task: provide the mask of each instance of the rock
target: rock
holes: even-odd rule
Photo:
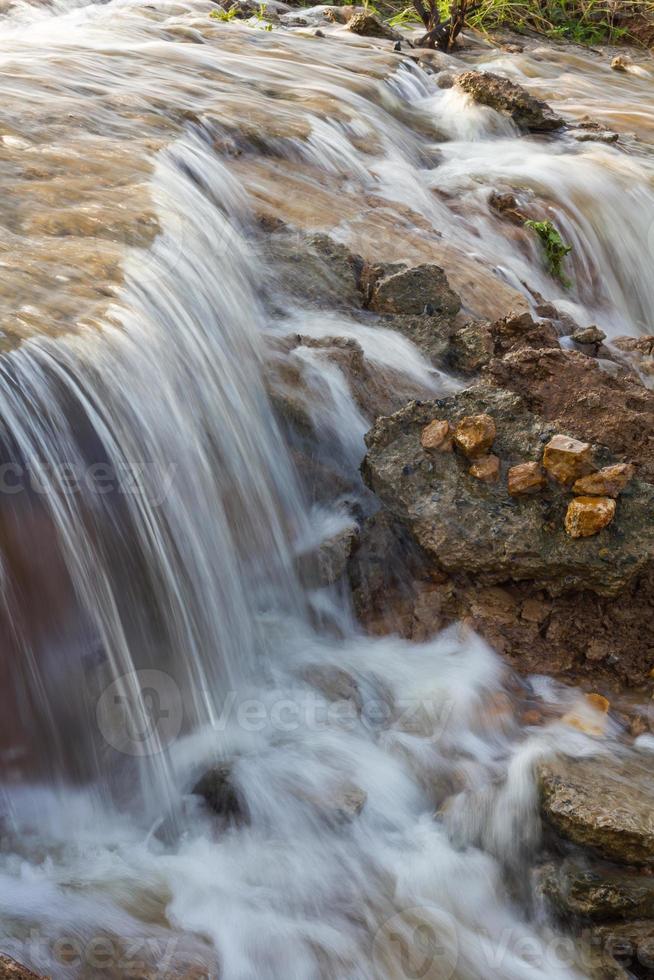
[[[625,922],[606,923],[598,926],[593,931],[591,942],[620,963],[628,972],[621,975],[630,978],[651,976],[654,972],[654,921],[648,919]]]
[[[492,446],[497,434],[496,426],[493,418],[486,414],[463,417],[458,423],[454,431],[454,444],[470,459],[484,455]]]
[[[475,460],[470,467],[468,472],[473,477],[484,482],[489,483],[498,482],[500,473],[500,461],[498,457],[492,454],[487,456],[482,456]]]
[[[301,298],[304,304],[321,308],[361,308],[363,304],[361,281],[364,264],[362,257],[353,254],[343,245],[324,234],[318,233],[301,237],[284,229],[270,235],[265,243],[272,272],[270,290]]]
[[[585,328],[576,330],[571,335],[573,340],[577,343],[585,345],[601,345],[606,338],[606,334],[594,325],[592,325]]]
[[[455,316],[461,306],[460,298],[451,289],[444,271],[437,265],[424,264],[411,268],[402,268],[382,277],[373,284],[369,305],[370,309],[379,313],[404,314],[414,315],[424,313],[427,308],[430,316],[439,313]]]
[[[448,360],[451,366],[464,373],[475,373],[490,363],[494,357],[503,355],[511,351],[526,348],[559,348],[558,335],[551,323],[536,323],[528,313],[513,312],[489,324],[482,322],[470,322],[452,334],[450,342]]]
[[[558,434],[551,439],[545,447],[543,455],[543,468],[556,480],[563,485],[568,486],[581,477],[592,471],[593,467],[591,445],[572,438]]]
[[[355,14],[347,23],[347,29],[358,35],[367,37],[384,38],[396,41],[401,40],[401,35],[389,27],[376,15],[369,11],[365,10]]]
[[[545,819],[559,834],[578,845],[590,848],[611,860],[637,866],[654,864],[654,771],[639,759],[617,760],[603,757],[575,759],[563,757],[538,765],[537,772],[542,812]]]
[[[633,63],[631,58],[626,55],[617,55],[611,60],[610,66],[613,71],[622,72],[627,72]]]
[[[546,132],[561,128],[564,123],[562,118],[558,117],[546,103],[535,98],[519,85],[501,76],[489,72],[469,71],[458,76],[456,82],[457,86],[479,104],[487,106],[510,117],[519,128],[527,131]]]
[[[0,954],[0,980],[48,980],[44,976],[36,974],[11,958]]]
[[[397,315],[393,316],[385,315],[380,320],[380,326],[395,330],[405,336],[418,347],[428,360],[438,367],[448,367],[451,339],[457,328],[455,316],[444,314],[433,316],[422,313],[418,315]]]
[[[321,584],[332,584],[340,578],[345,570],[349,558],[358,538],[359,530],[358,525],[353,522],[321,543],[318,553],[319,576]]]
[[[451,451],[453,446],[450,423],[446,420],[433,419],[423,430],[420,439],[422,447],[427,451]]]
[[[613,131],[602,129],[590,129],[576,128],[568,131],[568,134],[578,142],[599,142],[607,144],[613,144],[619,141],[619,134]]]
[[[545,430],[543,421],[526,411],[523,403],[512,394],[481,386],[437,402],[412,402],[390,417],[379,418],[365,439],[368,449],[362,468],[364,479],[396,519],[406,527],[435,568],[450,575],[478,576],[477,586],[527,580],[555,595],[576,589],[591,590],[604,595],[616,595],[651,566],[654,555],[654,526],[650,519],[654,487],[634,481],[633,492],[622,499],[619,517],[606,532],[609,540],[587,539],[581,545],[565,533],[564,518],[570,497],[556,483],[550,483],[545,492],[515,501],[504,484],[488,484],[468,478],[466,462],[457,454],[438,453],[426,455],[420,443],[420,433],[434,417],[447,417],[461,438],[460,420],[475,415],[487,415],[497,428],[493,452],[510,465],[539,455]],[[484,455],[493,430],[488,428],[486,438],[473,444]]]
[[[493,211],[501,217],[522,228],[529,215],[520,208],[514,195],[510,193],[501,193],[494,191],[489,198],[489,205]]]
[[[351,701],[360,713],[363,706],[362,697],[356,681],[353,676],[343,669],[332,665],[315,664],[304,668],[302,672],[303,679],[311,686],[319,690],[330,702],[342,702]]]
[[[300,798],[307,802],[319,812],[324,820],[333,825],[337,826],[352,822],[362,811],[367,800],[366,792],[353,784],[345,783],[341,785],[326,789],[323,795],[319,796],[313,793],[301,793]]]
[[[566,532],[573,538],[589,537],[595,535],[610,524],[615,516],[616,506],[615,500],[607,497],[589,497],[579,496],[570,502],[566,515],[565,522]]]
[[[626,487],[633,478],[636,468],[631,464],[619,463],[601,469],[597,472],[577,480],[572,487],[573,493],[585,496],[599,496],[616,498]]]
[[[452,72],[446,71],[440,71],[435,80],[439,89],[449,89],[455,86],[456,77]]]
[[[545,474],[541,465],[537,462],[525,462],[510,468],[508,472],[508,479],[507,483],[509,493],[513,496],[519,496],[532,494],[540,492],[546,485],[546,481]]]
[[[233,783],[232,776],[232,767],[230,763],[220,763],[207,771],[198,781],[192,789],[193,794],[201,796],[214,813],[230,821],[238,822],[247,821],[248,817],[247,807],[242,796]]]
[[[501,359],[495,359],[487,367],[487,378],[489,383],[520,394],[529,409],[552,423],[559,429],[586,441],[603,445],[618,457],[636,463],[641,479],[654,481],[654,394],[633,377],[625,374],[611,375],[602,369],[595,360],[575,351],[522,349],[510,352]]]
[[[539,880],[540,889],[559,913],[596,921],[611,919],[633,919],[654,917],[654,878],[640,874],[607,867],[587,866],[571,860],[565,860],[561,866],[549,864],[540,869]]]

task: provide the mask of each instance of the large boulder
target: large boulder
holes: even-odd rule
[[[547,132],[561,128],[564,124],[563,119],[555,114],[546,103],[531,96],[523,87],[508,79],[490,72],[469,71],[457,76],[456,83],[458,88],[479,104],[489,107],[509,117],[522,130],[541,132]]]
[[[379,271],[378,277],[371,282],[370,289],[369,309],[379,313],[416,315],[426,313],[431,315],[438,314],[455,315],[461,309],[461,301],[458,295],[451,289],[446,274],[439,266],[431,264],[423,264],[409,268],[402,266]]]
[[[363,467],[364,479],[395,518],[409,529],[416,542],[440,570],[456,575],[475,576],[478,585],[526,580],[555,594],[571,590],[591,590],[603,595],[616,595],[651,564],[654,554],[654,526],[650,518],[654,500],[654,487],[634,480],[620,499],[613,524],[591,538],[573,539],[565,531],[564,520],[570,497],[567,489],[551,481],[543,493],[517,499],[507,491],[507,470],[520,462],[540,460],[545,445],[554,433],[542,420],[527,410],[522,400],[509,392],[479,386],[438,402],[412,402],[390,417],[379,418],[366,437],[368,450]],[[465,416],[492,416],[498,432],[492,451],[501,461],[502,479],[495,484],[471,478],[468,461],[459,453],[427,453],[421,443],[421,432],[435,417],[456,424]],[[611,462],[605,450],[596,449],[597,464]]]
[[[545,820],[558,834],[578,845],[589,848],[610,860],[631,865],[654,866],[654,766],[636,757],[628,760],[614,760],[603,756],[595,758],[575,758],[561,757],[539,764],[537,773],[542,813]]]

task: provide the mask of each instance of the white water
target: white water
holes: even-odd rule
[[[339,504],[327,515],[305,501],[261,380],[267,332],[356,338],[370,361],[435,395],[452,386],[399,337],[275,297],[288,314],[272,323],[261,285],[269,276],[254,244],[256,202],[284,175],[216,155],[211,127],[174,128],[167,120],[181,107],[222,119],[250,104],[257,127],[268,88],[310,92],[317,106],[280,99],[280,119],[310,123],[311,138],[287,137],[308,195],[322,186],[331,201],[315,202],[317,221],[344,239],[376,239],[386,253],[394,242],[383,238],[385,208],[399,228],[405,204],[458,255],[481,255],[512,285],[523,283],[614,332],[638,332],[653,305],[646,247],[653,195],[647,154],[517,139],[494,116],[454,104],[424,73],[378,58],[378,78],[356,75],[363,54],[340,41],[326,53],[313,39],[213,25],[206,44],[184,44],[174,32],[182,25],[206,27],[208,6],[158,8],[117,2],[65,12],[17,6],[2,27],[0,70],[7,73],[13,139],[24,140],[34,157],[72,144],[77,160],[107,151],[106,186],[90,188],[115,219],[131,181],[151,187],[162,231],[148,253],[133,248],[125,262],[126,280],[102,315],[102,329],[65,323],[69,282],[49,293],[36,260],[33,287],[43,328],[0,362],[3,461],[22,488],[3,502],[5,687],[3,838],[0,865],[1,950],[55,977],[152,975],[251,978],[548,978],[586,975],[583,951],[554,934],[531,899],[528,868],[539,834],[531,770],[536,757],[558,745],[584,753],[591,741],[561,726],[522,731],[510,711],[496,710],[508,679],[498,658],[472,635],[453,632],[424,645],[362,636],[338,590],[304,590],[295,573],[294,552],[343,520]],[[503,180],[542,192],[575,248],[575,291],[561,298],[529,243],[522,253],[489,216],[482,201]],[[335,447],[345,469],[356,471],[368,425],[338,368],[313,348],[300,347],[318,436]],[[67,157],[41,200],[25,191],[25,215],[7,210],[7,238],[45,266],[57,258],[61,240],[33,223],[41,208],[77,210],[67,193]],[[228,758],[250,815],[244,826],[219,829],[188,792],[203,769]],[[302,671],[316,664],[347,670],[358,684],[363,709],[326,700]],[[327,123],[313,115],[321,98],[347,107],[351,120]],[[338,813],[345,790],[366,793],[362,811],[348,820]],[[441,165],[425,167],[436,134],[426,136],[418,122],[454,137],[438,144]],[[98,98],[80,136],[79,123],[84,85]],[[376,198],[362,220],[348,202],[365,192]],[[13,311],[3,292],[3,324],[30,315],[25,304]],[[104,248],[102,235],[81,233],[81,251]],[[382,145],[365,154],[354,142],[374,132]],[[158,149],[154,173],[144,178],[139,167]],[[84,483],[78,493],[65,492],[71,470]],[[546,699],[558,704],[573,696],[553,688]],[[399,231],[395,246],[402,258],[408,233]],[[431,191],[454,193],[457,209]],[[9,161],[22,177],[18,149]]]

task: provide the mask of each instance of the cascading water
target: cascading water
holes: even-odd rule
[[[475,254],[500,274],[485,280],[513,296],[552,292],[534,245],[522,248],[490,222],[485,201],[491,185],[521,182],[549,202],[575,251],[575,291],[556,301],[614,331],[639,332],[652,306],[643,248],[652,202],[651,155],[516,141],[492,113],[463,106],[416,68],[377,54],[363,75],[357,47],[322,48],[302,34],[274,37],[208,21],[208,4],[158,8],[118,1],[103,7],[40,11],[21,4],[9,14],[0,47],[0,68],[9,78],[3,152],[25,190],[24,204],[6,216],[7,239],[31,273],[27,293],[2,291],[2,324],[23,341],[0,361],[3,720],[3,838],[0,868],[1,950],[55,977],[218,976],[226,978],[542,978],[584,976],[589,968],[576,944],[556,936],[528,897],[527,859],[539,836],[531,765],[556,744],[588,752],[586,736],[559,725],[527,734],[492,705],[508,681],[499,660],[475,636],[453,632],[424,645],[362,636],[338,590],[302,585],[297,556],[344,523],[340,504],[312,508],[305,498],[261,379],[268,343],[291,333],[305,337],[292,356],[311,397],[308,407],[318,439],[354,475],[368,424],[339,368],[305,340],[330,336],[354,338],[381,372],[392,370],[410,394],[437,395],[453,388],[403,337],[335,314],[308,311],[277,284],[275,264],[258,250],[256,209],[277,206],[286,219],[308,208],[307,224],[354,243],[377,240],[380,259],[440,247],[464,279]],[[219,832],[189,790],[203,769],[227,758],[248,822]],[[310,678],[317,669],[355,678],[362,703],[332,699]],[[120,223],[148,184],[159,232],[147,249],[147,207],[137,235]],[[261,158],[252,155],[252,136],[273,105],[278,111]],[[81,249],[83,289],[70,271],[77,260],[59,242]],[[80,92],[94,104],[80,131]],[[116,240],[125,280],[115,283]],[[85,156],[104,165],[87,179]]]

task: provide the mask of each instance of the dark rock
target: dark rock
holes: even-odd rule
[[[534,321],[529,313],[517,313],[513,312],[491,323],[474,321],[466,324],[452,335],[449,350],[449,359],[452,366],[466,374],[476,373],[489,364],[494,357],[501,356],[511,351],[528,348],[533,349],[559,349],[558,335],[551,323]]]
[[[620,922],[602,925],[593,930],[592,942],[606,954],[612,957],[629,972],[621,975],[631,977],[645,977],[654,975],[654,921],[649,919],[630,922]]]
[[[357,524],[353,522],[321,543],[316,553],[310,553],[299,558],[299,572],[306,585],[313,588],[322,587],[334,584],[344,573],[349,558],[357,540],[359,531]]]
[[[274,288],[278,288],[284,293],[301,299],[304,305],[334,308],[362,308],[363,296],[360,286],[364,263],[360,256],[354,255],[343,245],[324,234],[316,234],[298,238],[297,234],[283,230],[269,236],[265,245],[274,274]]]
[[[606,757],[574,759],[564,756],[538,765],[537,773],[543,817],[559,834],[578,845],[590,848],[611,860],[632,865],[654,865],[654,769],[636,757],[627,762]]]
[[[232,774],[232,767],[230,763],[221,763],[208,770],[199,780],[192,789],[193,794],[201,796],[212,811],[219,816],[235,822],[242,822],[248,819],[247,807],[241,793],[234,784]]]
[[[606,334],[594,325],[584,328],[575,330],[572,334],[572,338],[576,343],[584,345],[601,345],[606,338]]]
[[[546,103],[531,96],[524,88],[504,77],[489,72],[469,71],[457,76],[456,85],[479,104],[487,106],[510,117],[519,128],[528,131],[546,132],[561,128],[564,124],[563,119],[557,116]]]

